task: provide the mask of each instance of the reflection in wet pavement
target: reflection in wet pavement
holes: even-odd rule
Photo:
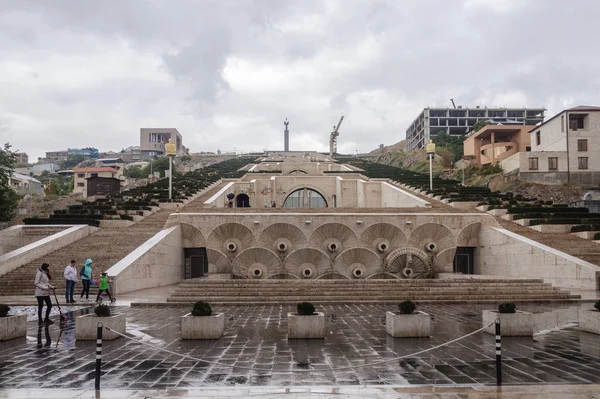
[[[431,338],[393,338],[385,334],[384,315],[386,310],[395,310],[393,305],[349,305],[319,305],[318,310],[326,314],[327,337],[323,340],[287,340],[287,314],[294,307],[285,305],[236,306],[215,306],[215,311],[227,314],[225,335],[220,340],[204,341],[180,341],[180,316],[190,311],[185,308],[150,307],[116,308],[127,315],[127,333],[141,343],[123,338],[103,343],[102,385],[106,388],[159,389],[216,386],[303,386],[328,385],[495,384],[494,337],[481,333],[445,347],[417,356],[375,365],[371,363],[406,355],[449,341],[481,327],[481,309],[489,309],[489,305],[464,304],[448,305],[423,305],[418,308],[434,317],[434,332]],[[28,337],[0,343],[0,386],[7,388],[93,388],[95,342],[74,341],[74,317],[92,311],[88,308],[75,312],[69,312],[66,326],[55,325],[38,328],[37,323],[29,323]],[[528,338],[503,338],[504,384],[579,384],[600,383],[600,337],[570,328]],[[537,312],[548,311],[550,306],[567,314],[573,311],[563,305],[524,305],[521,309]],[[189,357],[183,357],[154,349],[145,344],[151,344]]]

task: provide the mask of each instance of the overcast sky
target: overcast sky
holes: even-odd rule
[[[388,145],[403,140],[407,127],[425,106],[450,106],[450,97],[460,106],[545,106],[551,115],[566,107],[582,104],[600,105],[600,56],[598,40],[600,0],[332,0],[101,0],[0,0],[0,139],[36,159],[46,151],[88,146],[117,151],[138,143],[140,127],[176,127],[183,135],[183,143],[193,151],[244,151],[283,148],[283,119],[290,119],[291,150],[328,150],[328,135],[342,114],[345,118],[339,139],[339,152],[371,151],[381,143]]]

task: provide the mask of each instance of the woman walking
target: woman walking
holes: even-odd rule
[[[92,278],[92,267],[93,261],[90,259],[86,259],[86,260],[80,271],[83,288],[80,298],[83,298],[84,294],[87,301],[89,299],[89,295],[90,285]]]
[[[36,273],[35,280],[35,294],[38,304],[38,318],[39,324],[54,324],[49,318],[52,306],[50,296],[50,290],[56,288],[50,284],[51,276],[49,272],[49,263],[43,263]],[[42,319],[42,313],[44,301],[46,304],[46,308],[45,319]]]

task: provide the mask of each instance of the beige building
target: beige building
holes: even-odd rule
[[[465,159],[470,160],[472,164],[479,166],[500,162],[515,154],[522,152],[530,151],[530,138],[529,131],[536,126],[531,125],[488,125],[466,138],[463,144]]]
[[[518,168],[520,175],[524,180],[559,184],[571,182],[584,185],[595,186],[600,185],[600,158],[596,155],[600,149],[600,107],[590,106],[579,106],[562,111],[544,123],[530,130],[531,152],[521,153],[503,162],[503,168],[508,171]]]
[[[140,128],[140,150],[142,159],[146,159],[161,156],[165,153],[165,146],[171,138],[176,147],[177,155],[179,156],[186,155],[186,150],[182,142],[182,135],[174,128]]]
[[[46,158],[47,160],[60,161],[64,161],[68,159],[68,150],[61,150],[59,151],[54,151],[46,152]]]
[[[16,163],[19,164],[28,164],[29,162],[28,155],[25,153],[16,153]]]
[[[82,193],[87,198],[87,179],[91,177],[118,178],[119,175],[119,171],[113,168],[109,167],[93,167],[89,168],[77,168],[73,170],[75,179],[74,184],[74,193]]]

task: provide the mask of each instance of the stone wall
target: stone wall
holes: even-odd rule
[[[475,273],[496,276],[535,278],[542,278],[547,282],[559,287],[589,290],[599,290],[600,267],[504,229],[491,226],[483,226],[479,233],[479,245],[475,252]]]
[[[110,268],[107,272],[109,276],[113,281],[113,290],[115,295],[143,289],[175,284],[181,281],[184,277],[184,256],[182,248],[182,230],[178,225],[161,231],[129,254]]]

